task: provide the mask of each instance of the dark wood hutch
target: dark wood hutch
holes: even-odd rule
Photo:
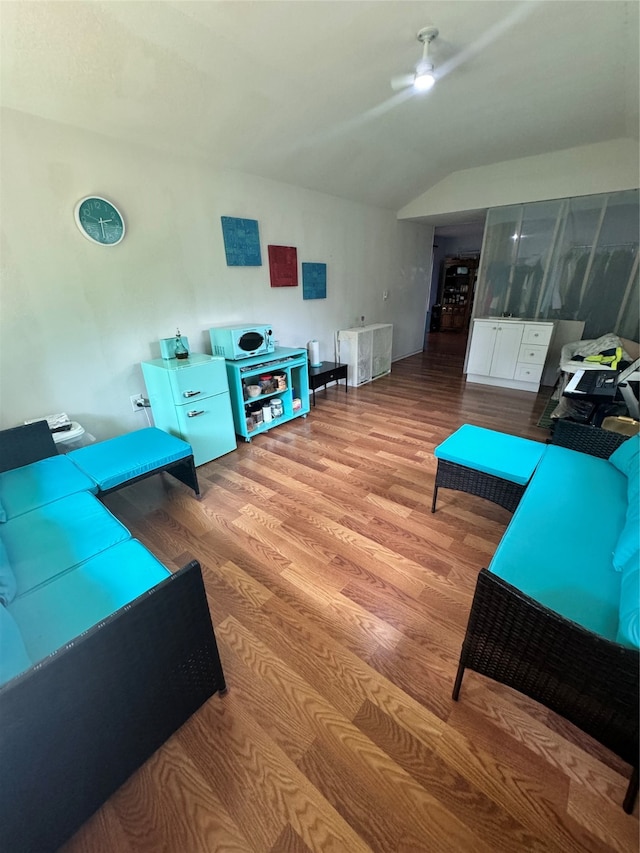
[[[478,257],[447,257],[442,261],[438,302],[441,306],[440,331],[468,331],[479,262]]]

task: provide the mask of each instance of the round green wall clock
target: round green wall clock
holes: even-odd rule
[[[89,196],[80,200],[77,204],[74,211],[75,221],[82,234],[92,242],[105,246],[114,246],[121,242],[125,233],[125,223],[121,214],[113,203],[99,196]]]

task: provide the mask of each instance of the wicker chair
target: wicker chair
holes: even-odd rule
[[[632,813],[638,791],[639,715],[639,680],[640,652],[602,638],[540,604],[486,569],[482,569],[479,574],[453,691],[453,699],[457,701],[465,669],[469,668],[517,690],[559,714],[594,738],[633,767],[623,806],[625,812]],[[627,437],[593,427],[559,420],[553,432],[553,443],[606,459]]]

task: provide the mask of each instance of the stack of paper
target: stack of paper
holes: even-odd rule
[[[32,423],[42,420],[46,420],[50,430],[53,433],[71,430],[72,423],[65,412],[24,421],[25,424]]]

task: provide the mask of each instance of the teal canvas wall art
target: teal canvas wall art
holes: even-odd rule
[[[303,299],[321,299],[326,298],[326,271],[327,265],[323,263],[314,263],[302,262]]]
[[[262,266],[258,224],[258,220],[222,216],[221,219],[227,266]]]

